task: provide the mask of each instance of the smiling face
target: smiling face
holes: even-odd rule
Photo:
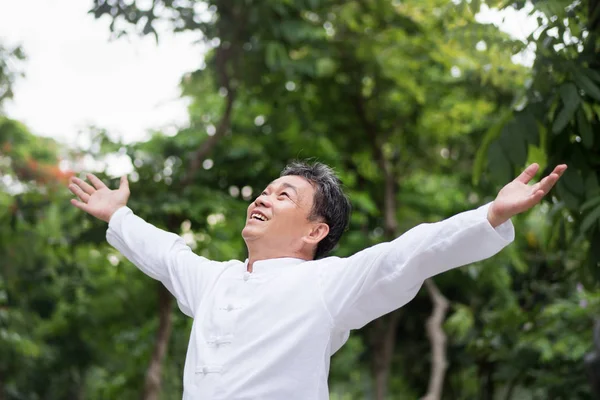
[[[313,221],[309,220],[313,204],[315,189],[309,181],[299,176],[290,175],[281,177],[272,182],[255,201],[248,206],[246,224],[241,234],[249,248],[259,245],[262,253],[274,254],[279,257],[296,255],[314,247],[323,236],[324,231],[328,229],[327,225],[319,221]]]

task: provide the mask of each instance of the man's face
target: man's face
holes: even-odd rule
[[[271,182],[258,198],[248,206],[246,225],[241,233],[246,243],[260,239],[262,243],[274,250],[289,251],[296,251],[303,245],[302,238],[309,233],[313,223],[308,220],[313,205],[314,189],[310,182],[299,176],[290,175],[281,177]]]

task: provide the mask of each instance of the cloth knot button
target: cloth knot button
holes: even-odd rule
[[[232,340],[232,335],[214,335],[216,336],[211,336],[207,342],[209,345],[217,347],[224,344],[230,344]]]
[[[227,308],[226,309],[228,312],[233,310],[234,308],[232,304],[228,304]]]
[[[214,366],[208,365],[203,365],[205,366],[201,366],[196,369],[196,373],[199,374],[206,375],[212,373],[221,373],[222,371],[222,367],[217,365],[212,365]]]

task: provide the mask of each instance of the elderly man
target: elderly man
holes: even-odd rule
[[[69,188],[80,200],[72,200],[73,205],[108,223],[107,241],[146,274],[162,282],[175,297],[182,311],[194,319],[184,370],[184,399],[219,400],[323,400],[328,398],[327,380],[331,355],[345,343],[351,330],[360,328],[369,322],[404,305],[416,295],[425,279],[453,268],[491,257],[513,240],[515,232],[509,218],[536,205],[553,186],[566,169],[566,165],[557,166],[551,174],[534,185],[528,185],[540,167],[532,164],[518,177],[503,188],[492,203],[436,223],[419,225],[391,242],[378,244],[346,258],[325,257],[339,240],[348,223],[350,204],[332,170],[323,164],[292,163],[249,205],[242,235],[247,245],[248,259],[217,262],[195,255],[178,235],[160,230],[137,217],[126,205],[130,194],[127,178],[122,177],[119,189],[110,191],[95,175],[87,175],[92,185],[74,177]]]

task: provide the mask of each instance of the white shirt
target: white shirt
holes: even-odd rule
[[[290,258],[280,258],[254,262],[252,273],[247,272],[247,261],[214,262],[195,254],[178,235],[160,230],[135,216],[127,206],[120,209],[111,217],[107,233],[107,241],[148,275],[162,282],[175,297],[181,310],[194,319],[184,370],[184,400],[328,400],[327,381],[331,356],[345,343],[351,330],[360,328],[369,322],[406,304],[416,295],[424,280],[442,272],[492,256],[514,239],[514,229],[510,220],[495,229],[487,222],[487,205],[437,223],[419,225],[392,241],[370,247],[347,258],[331,257],[312,261]]]

